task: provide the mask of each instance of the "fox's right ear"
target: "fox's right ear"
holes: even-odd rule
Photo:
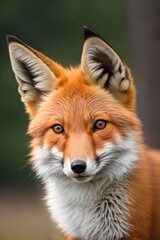
[[[36,111],[37,106],[41,101],[44,95],[48,93],[55,87],[56,83],[56,79],[59,73],[59,65],[51,60],[41,53],[25,44],[20,40],[13,36],[7,36],[10,57],[12,68],[16,78],[19,85],[19,92],[21,96],[21,99],[24,103],[26,107],[27,112],[29,113],[31,118],[33,117]]]

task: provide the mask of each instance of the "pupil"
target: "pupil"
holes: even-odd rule
[[[57,126],[56,129],[57,131],[61,131],[61,127],[59,126]]]
[[[98,122],[98,127],[102,127],[103,126],[103,122],[101,121]]]

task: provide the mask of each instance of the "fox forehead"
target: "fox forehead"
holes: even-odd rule
[[[108,118],[105,120],[109,120],[109,116],[107,113],[107,97],[99,94],[98,89],[95,89],[91,86],[77,84],[76,87],[74,82],[74,84],[67,84],[55,91],[51,95],[47,96],[39,108],[37,112],[30,125],[30,129],[38,125],[43,128],[43,126],[47,128],[49,126],[54,124],[52,123],[57,123],[68,126],[72,125],[72,128],[76,129],[81,126],[81,129],[85,125],[90,124],[98,118]]]
[[[70,71],[66,69],[66,75],[62,74],[58,79],[59,84],[58,84],[57,88],[52,90],[52,92],[44,97],[44,102],[40,103],[39,108],[36,115],[42,114],[43,116],[44,112],[44,111],[49,114],[55,112],[55,116],[59,114],[58,113],[63,115],[68,113],[69,115],[75,113],[77,113],[76,108],[77,110],[77,107],[81,109],[81,112],[86,106],[88,102],[88,111],[90,105],[90,109],[94,104],[94,109],[96,104],[101,105],[97,102],[100,101],[106,101],[107,97],[106,91],[103,96],[102,92],[103,94],[103,89],[99,89],[101,88],[97,86],[88,85],[85,81],[85,78],[80,70],[81,69],[71,69]],[[101,109],[103,106],[102,104]],[[112,96],[109,97],[112,98]]]

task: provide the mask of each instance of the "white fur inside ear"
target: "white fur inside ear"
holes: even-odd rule
[[[126,73],[125,71],[125,67],[123,63],[120,58],[114,50],[102,40],[100,38],[96,37],[92,37],[87,40],[86,41],[84,45],[82,56],[82,65],[83,69],[97,81],[100,85],[104,87],[106,83],[112,75],[113,76],[116,72],[120,73],[120,75],[121,79],[125,78]]]
[[[12,42],[14,43],[10,43],[9,48],[10,56],[11,60],[12,68],[17,78],[23,83],[31,84],[34,88],[41,91],[46,92],[50,89],[50,88],[52,84],[54,76],[55,77],[53,73],[45,63],[39,58],[30,50],[26,47],[18,43]]]

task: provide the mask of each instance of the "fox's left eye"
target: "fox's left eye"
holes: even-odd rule
[[[98,120],[94,123],[93,127],[93,131],[101,130],[105,128],[107,124],[107,121],[105,120],[100,120],[102,119]]]
[[[53,132],[57,134],[61,134],[64,133],[64,129],[60,124],[56,124],[52,126],[52,128]]]

